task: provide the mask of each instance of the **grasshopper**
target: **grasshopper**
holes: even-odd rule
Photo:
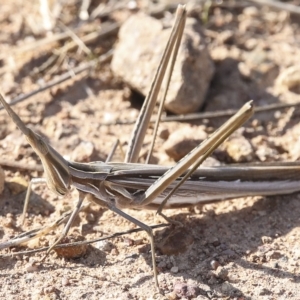
[[[125,163],[98,162],[86,163],[80,163],[67,160],[54,149],[40,136],[25,125],[0,94],[0,101],[11,118],[25,136],[28,142],[40,158],[45,172],[45,180],[50,190],[62,196],[66,195],[73,185],[78,191],[79,196],[74,210],[68,216],[68,221],[61,235],[52,246],[48,249],[47,254],[66,236],[70,227],[82,204],[85,199],[106,207],[135,224],[147,232],[150,240],[155,285],[158,287],[154,242],[152,228],[122,211],[123,208],[142,209],[157,209],[160,214],[163,208],[177,208],[246,196],[284,194],[293,193],[299,191],[300,163],[286,163],[261,165],[231,166],[198,168],[201,163],[234,131],[250,118],[253,113],[253,105],[252,101],[245,104],[242,108],[207,139],[174,166],[170,168],[161,166],[137,163],[138,154],[141,148],[144,135],[154,106],[153,101],[157,98],[158,90],[161,85],[173,48],[179,45],[180,39],[178,32],[182,34],[186,12],[183,7],[179,7],[173,31],[163,56],[162,62],[154,79],[151,90],[142,109],[134,130]],[[18,244],[19,239],[13,240],[0,244],[0,249]],[[45,232],[34,230],[21,236],[31,238]]]

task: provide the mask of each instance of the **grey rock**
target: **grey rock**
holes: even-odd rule
[[[119,42],[117,43],[111,65],[113,72],[132,88],[146,96],[150,88],[151,82],[159,63],[168,38],[170,34],[171,28],[164,28],[160,21],[141,13],[140,13],[129,18],[121,27],[119,33]],[[188,18],[172,77],[165,105],[166,109],[177,114],[183,114],[193,112],[199,109],[202,105],[211,80],[214,72],[214,65],[205,46],[199,23],[194,19]]]
[[[175,131],[170,135],[168,139],[164,144],[164,149],[168,156],[172,158],[176,161],[180,160],[182,158],[202,142],[207,138],[206,132],[200,127],[190,127],[186,126],[179,129]]]

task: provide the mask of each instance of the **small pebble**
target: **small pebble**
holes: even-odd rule
[[[129,238],[125,238],[124,241],[126,245],[126,246],[130,247],[134,245],[135,243],[135,241]]]
[[[169,138],[170,132],[168,128],[163,128],[165,129],[160,129],[158,133],[158,135],[161,139],[166,140]]]
[[[127,4],[127,6],[129,10],[133,10],[137,9],[137,5],[136,1],[129,1]]]
[[[79,145],[73,150],[71,156],[71,160],[75,161],[84,162],[89,162],[95,154],[95,146],[93,143],[84,141],[81,141]]]
[[[94,214],[92,213],[88,213],[86,218],[89,223],[94,222],[95,222],[96,219]]]
[[[221,266],[219,266],[216,271],[216,276],[219,278],[223,279],[224,281],[228,280],[228,272],[229,274],[228,270]]]
[[[224,147],[227,153],[227,154],[234,162],[238,163],[245,162],[249,162],[253,160],[254,158],[253,147],[251,143],[246,138],[242,136],[237,136],[239,137],[233,137],[228,140],[224,143]]]
[[[273,239],[270,237],[266,236],[262,236],[261,239],[263,243],[264,244],[271,243]]]
[[[86,244],[82,245],[80,245],[67,247],[63,248],[55,248],[54,250],[57,254],[59,257],[63,257],[68,259],[72,259],[81,257],[86,254],[87,248],[88,250],[88,245]],[[63,239],[60,244],[65,244],[72,243],[85,240],[83,236],[78,236],[70,235]]]
[[[175,293],[178,299],[193,299],[197,297],[199,295],[200,291],[199,287],[195,286],[197,285],[182,283],[184,282],[177,282],[174,284],[173,293]]]
[[[21,193],[27,190],[28,184],[27,180],[23,177],[19,176],[14,176],[16,177],[11,178],[7,183],[8,188],[13,195],[16,195]]]
[[[164,261],[162,261],[158,263],[157,266],[158,268],[162,268],[162,269],[167,267],[167,263]]]
[[[29,262],[31,263],[27,263],[25,266],[26,273],[27,272],[34,272],[38,271],[38,267],[35,263]]]
[[[176,293],[175,292],[171,292],[171,293],[166,294],[167,299],[170,300],[174,300],[178,299]]]
[[[167,155],[172,158],[176,161],[178,161],[207,138],[207,134],[201,126],[195,127],[186,126],[174,131],[169,137],[167,141],[164,144],[164,149]]]
[[[257,7],[253,6],[248,6],[250,7],[246,7],[243,11],[243,14],[248,17],[257,17],[259,14],[259,9]]]
[[[224,282],[221,287],[221,291],[224,293],[229,294],[231,294],[235,289],[230,283],[226,282]]]
[[[115,248],[114,247],[111,251],[111,255],[116,256],[119,254],[118,250]]]
[[[274,259],[278,259],[282,257],[283,256],[282,253],[281,253],[278,251],[269,251],[266,255],[267,260]]]
[[[63,277],[61,283],[63,286],[68,286],[70,283],[69,279],[67,277]]]
[[[137,248],[138,252],[141,253],[148,253],[150,250],[150,245],[138,245]]]
[[[43,288],[43,290],[44,294],[49,294],[55,292],[55,290],[56,290],[54,286],[50,286]]]
[[[177,266],[173,266],[170,271],[173,273],[178,273],[179,269]]]
[[[211,244],[216,247],[220,245],[220,242],[217,237],[212,237],[209,242]]]
[[[143,245],[144,244],[144,240],[142,239],[137,239],[135,240],[134,241],[134,245]]]
[[[15,223],[12,217],[6,217],[3,222],[3,226],[7,228],[11,228],[15,226]]]
[[[96,248],[98,248],[98,249],[106,252],[110,252],[112,250],[113,246],[114,245],[110,242],[106,240],[102,240],[104,241],[100,241],[96,243]]]
[[[161,238],[162,238],[161,242],[157,244],[157,248],[162,254],[171,255],[178,255],[179,253],[183,253],[193,244],[194,240],[194,238],[191,233],[186,228],[182,227],[176,227],[178,228],[173,228],[167,229],[162,232]]]
[[[213,259],[210,263],[211,266],[213,270],[216,270],[220,265],[218,261],[214,260]]]

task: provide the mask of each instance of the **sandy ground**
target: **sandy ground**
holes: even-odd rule
[[[156,254],[161,294],[156,293],[153,279],[149,241],[144,231],[92,244],[76,259],[65,258],[59,253],[52,252],[44,262],[39,263],[44,253],[12,256],[6,254],[49,245],[54,241],[61,228],[27,245],[2,250],[0,260],[0,298],[5,299],[300,299],[299,280],[300,196],[295,194],[286,196],[250,197],[221,202],[191,209],[168,210],[166,214],[183,223],[185,229],[155,230]],[[203,24],[206,32],[209,51],[216,65],[216,73],[207,98],[206,111],[236,108],[251,98],[257,106],[275,103],[292,103],[300,100],[299,92],[300,70],[292,69],[293,78],[283,72],[299,63],[299,16],[266,8],[250,6],[248,2],[232,1],[210,9],[207,22]],[[13,107],[26,124],[47,138],[55,149],[69,159],[80,161],[104,160],[118,137],[125,149],[133,125],[104,125],[100,123],[136,119],[142,100],[111,73],[108,62],[98,68],[38,94]],[[88,55],[74,49],[64,56],[61,62],[43,70],[42,66],[52,55],[54,49],[60,49],[66,41],[27,50],[21,47],[45,37],[45,31],[37,26],[41,21],[37,4],[24,4],[20,1],[2,1],[0,19],[1,28],[0,37],[0,87],[9,100],[38,88],[40,83],[56,78],[67,70],[89,59]],[[23,232],[49,224],[73,207],[78,196],[75,190],[63,198],[57,197],[44,186],[39,185],[34,188],[25,225],[19,225],[28,181],[32,178],[43,176],[42,172],[28,170],[28,165],[38,169],[39,159],[4,112],[0,111],[0,153],[5,173],[5,186],[0,198],[0,239],[6,240]],[[255,115],[238,134],[237,138],[246,137],[251,143],[254,154],[241,162],[297,160],[299,156],[299,110],[296,106]],[[72,238],[89,240],[122,231],[132,229],[134,225],[111,212],[95,205],[90,205],[80,213],[71,231]],[[170,132],[185,127],[191,127],[196,131],[199,125],[209,134],[227,118],[219,119],[192,123],[162,123],[161,129]],[[65,8],[62,20],[68,26],[76,25],[79,3],[70,2]],[[114,46],[117,36],[114,35],[89,45],[95,55],[99,55]],[[152,211],[128,211],[131,215],[148,224],[157,224],[165,222]],[[163,164],[175,164],[163,151],[164,138],[158,138],[152,162]],[[233,162],[233,158],[224,146],[212,156],[221,163]],[[109,17],[110,20],[120,19],[130,13],[122,11]],[[86,27],[87,32],[100,24],[98,19]],[[176,237],[168,239],[170,247],[162,242],[169,232]],[[148,146],[152,129],[150,127],[144,146]],[[117,150],[115,160],[122,160],[121,150]],[[163,254],[161,249],[172,249],[173,253]],[[18,168],[5,166],[17,162]]]

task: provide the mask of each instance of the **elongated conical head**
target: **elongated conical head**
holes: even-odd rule
[[[69,171],[68,162],[54,149],[39,135],[26,126],[16,113],[12,109],[0,93],[0,101],[7,112],[11,118],[25,136],[30,145],[40,158],[42,162],[46,176],[47,183],[50,189],[55,192],[61,195],[66,194],[69,189],[71,181],[71,177]]]

